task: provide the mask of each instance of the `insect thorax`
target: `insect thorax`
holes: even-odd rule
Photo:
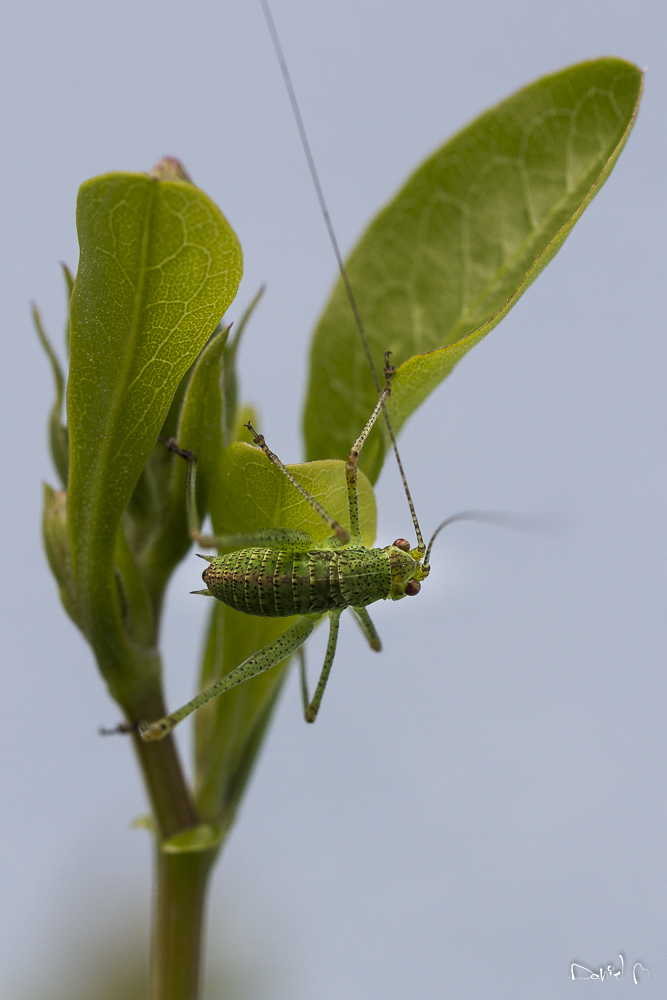
[[[203,574],[203,579],[211,594],[233,609],[256,616],[278,617],[324,612],[337,608],[365,606],[391,595],[392,577],[389,555],[386,550],[350,546],[342,549],[315,549],[305,552],[260,548],[242,549],[214,558]]]

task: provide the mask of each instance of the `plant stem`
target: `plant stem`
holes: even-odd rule
[[[134,742],[151,804],[155,824],[156,852],[154,901],[151,957],[150,1000],[197,1000],[199,993],[199,979],[204,908],[208,876],[217,851],[170,854],[164,852],[161,845],[164,839],[198,824],[199,816],[183,773],[175,744],[171,736],[159,742],[145,743],[137,733]],[[155,689],[131,706],[130,718],[160,718],[165,710],[160,689]]]
[[[180,831],[197,825],[199,821],[197,810],[184,776],[173,738],[170,736],[159,742],[147,743],[138,735],[134,734],[134,744],[142,771],[157,828],[156,833],[158,840],[169,837]],[[133,703],[128,714],[131,718],[160,718],[165,711],[164,702],[160,691],[156,689],[138,703]]]
[[[204,905],[208,878],[216,854],[216,850],[177,854],[166,854],[158,844],[156,855],[157,894],[155,902],[151,964],[151,985],[150,1000],[197,1000],[199,993],[199,978]]]

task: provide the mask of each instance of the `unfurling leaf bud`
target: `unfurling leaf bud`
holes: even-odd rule
[[[55,490],[49,485],[44,483],[43,535],[45,548],[50,567],[57,582],[62,603],[68,614],[78,627],[82,628],[78,612],[73,567],[67,525],[67,493],[63,490]]]

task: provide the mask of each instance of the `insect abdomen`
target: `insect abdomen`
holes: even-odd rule
[[[267,617],[279,617],[315,613],[351,606],[364,606],[389,595],[391,576],[386,553],[380,549],[312,550],[308,552],[297,552],[260,548],[239,550],[214,558],[203,574],[203,579],[212,595],[234,609],[252,615]]]

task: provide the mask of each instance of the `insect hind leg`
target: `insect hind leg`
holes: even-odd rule
[[[277,665],[297,650],[312,633],[319,616],[315,615],[298,616],[289,627],[280,635],[261,649],[252,654],[242,663],[176,711],[154,722],[144,722],[139,725],[139,733],[145,741],[161,740],[181,721],[214,698]]]

